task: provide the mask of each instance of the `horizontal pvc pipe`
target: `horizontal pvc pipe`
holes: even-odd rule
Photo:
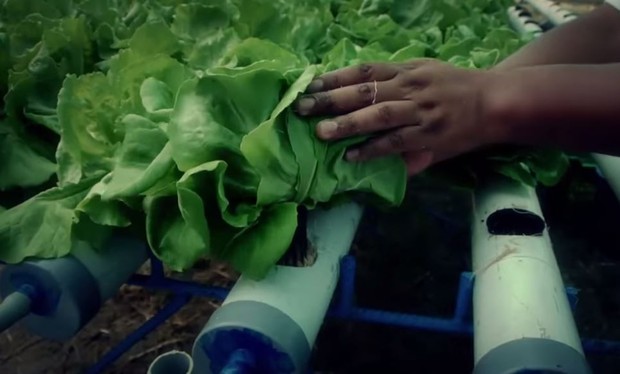
[[[223,287],[211,286],[206,286],[192,282],[184,281],[163,277],[138,274],[133,274],[126,284],[143,287],[149,289],[160,290],[164,290],[179,294],[179,293],[211,298],[219,300],[224,300],[230,291],[229,289]]]
[[[348,255],[341,260],[341,275],[339,281],[339,294],[335,305],[334,310],[330,311],[330,315],[337,315],[344,316],[348,315],[354,306],[355,284],[356,262],[355,257]]]
[[[353,308],[348,315],[344,316],[344,318],[356,321],[376,323],[421,330],[449,333],[462,334],[473,334],[473,328],[471,324],[460,321],[454,319],[431,317],[413,314],[402,313],[363,308]]]
[[[582,344],[584,351],[590,354],[607,354],[620,355],[620,341],[614,341],[598,339],[583,339]]]
[[[456,306],[455,305],[454,319],[458,321],[465,322],[466,318],[471,316],[472,301],[473,283],[473,273],[461,273],[458,290]]]
[[[340,281],[340,293],[334,308],[327,316],[343,319],[349,319],[364,322],[377,323],[421,330],[438,331],[461,334],[472,334],[472,325],[465,319],[471,307],[471,276],[468,272],[461,275],[454,318],[441,318],[371,309],[354,306],[355,282],[355,273],[356,263],[353,256],[346,256],[341,263],[342,275]]]

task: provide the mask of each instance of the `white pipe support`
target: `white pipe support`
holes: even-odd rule
[[[214,314],[196,339],[192,354],[197,373],[217,373],[225,366],[229,356],[242,348],[254,355],[260,368],[272,373],[303,373],[312,348],[327,311],[339,278],[340,259],[348,252],[355,235],[362,213],[362,208],[354,203],[346,203],[327,210],[316,209],[308,213],[307,232],[309,243],[317,252],[316,262],[308,267],[275,266],[265,278],[259,281],[242,276],[235,285],[222,305]]]
[[[548,0],[524,0],[529,4],[535,9],[542,14],[547,18],[555,25],[559,25],[566,22],[573,20],[577,18],[577,16],[570,12],[561,8],[558,4],[552,1]]]
[[[508,17],[512,27],[519,33],[523,35],[527,35],[530,34],[536,37],[540,36],[543,32],[542,28],[536,23],[533,20],[523,9],[516,6],[510,6],[507,11]]]
[[[473,301],[475,374],[502,373],[516,373],[523,369],[551,370],[548,372],[584,374],[590,372],[583,353],[580,340],[540,206],[534,189],[506,179],[499,179],[476,191],[473,216],[472,239],[472,249],[474,282]]]

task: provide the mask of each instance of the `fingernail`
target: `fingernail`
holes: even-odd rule
[[[357,161],[359,158],[360,154],[359,150],[355,149],[347,151],[346,155],[346,159],[349,161]]]
[[[303,97],[298,101],[297,106],[297,110],[300,114],[304,115],[309,114],[312,109],[315,105],[316,101],[314,98],[310,97]]]
[[[333,137],[336,133],[338,126],[336,122],[330,121],[325,121],[327,122],[322,122],[317,125],[318,127],[318,132],[320,137],[323,138],[329,138]]]
[[[319,91],[323,89],[324,83],[321,79],[318,79],[314,80],[309,84],[307,88],[307,92],[315,92]]]

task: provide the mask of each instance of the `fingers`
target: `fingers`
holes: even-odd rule
[[[427,168],[434,163],[434,152],[426,150],[425,151],[413,152],[407,152],[403,154],[403,157],[407,167],[407,175],[412,176],[418,174]]]
[[[428,66],[434,64],[443,64],[443,61],[432,58],[419,58],[412,60],[401,64],[405,70],[413,70],[424,66]]]
[[[420,131],[420,126],[409,126],[391,131],[356,148],[349,150],[346,154],[347,161],[365,161],[374,158],[394,154],[399,154],[407,152],[419,152],[428,151],[428,147],[424,143],[428,138],[424,133]]]
[[[430,141],[419,131],[419,127],[404,127],[404,128],[393,131],[358,148],[350,150],[345,154],[348,161],[358,162],[392,154],[402,154],[407,167],[407,172],[410,177],[421,172],[438,160],[437,159],[434,151],[423,145],[425,141]]]
[[[401,94],[394,81],[374,81],[344,87],[303,96],[298,101],[296,107],[297,112],[302,115],[339,114],[346,113],[381,102],[393,100],[398,100]]]
[[[320,122],[317,126],[316,131],[319,138],[326,140],[334,140],[357,135],[373,133],[378,131],[391,129],[407,125],[415,125],[419,123],[418,109],[415,103],[410,101],[388,101],[378,104],[369,106],[349,114]]]
[[[411,136],[416,133],[415,128],[410,126],[391,131],[386,134],[371,140],[360,146],[346,152],[346,159],[349,161],[365,161],[369,159],[392,154],[398,154],[402,153],[406,150],[412,150],[414,146],[413,144],[408,144],[409,141],[416,141],[415,136]]]
[[[428,58],[420,58],[408,62],[399,64],[395,63],[370,63],[339,69],[322,75],[311,82],[306,91],[308,93],[313,93],[330,90],[346,86],[374,81],[383,81],[392,79],[399,73],[405,70],[412,70],[422,66],[434,63],[439,63],[439,60]]]
[[[327,73],[319,77],[310,83],[307,89],[307,93],[314,93],[322,91],[326,91],[346,86],[375,81],[384,81],[389,80],[396,76],[401,69],[398,64],[380,63],[375,63],[371,64],[363,64],[356,66],[344,68]]]
[[[429,77],[424,74],[410,74],[419,68],[436,63],[434,59],[419,59],[403,64],[384,63],[370,64],[364,64],[339,70],[325,74],[314,81],[308,86],[307,93],[298,99],[295,105],[295,110],[301,115],[341,114],[380,102],[391,100],[400,100],[406,95],[403,88],[420,90],[429,84]]]

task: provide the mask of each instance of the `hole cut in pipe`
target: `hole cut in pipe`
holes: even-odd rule
[[[538,215],[528,210],[511,208],[506,209],[501,209],[494,212],[487,218],[487,229],[490,235],[512,235],[535,236],[541,236],[546,226],[544,220]]]
[[[297,208],[298,216],[298,225],[291,244],[287,251],[277,263],[277,265],[295,267],[311,267],[316,261],[318,254],[316,249],[309,239],[307,235],[308,209],[301,205]]]

